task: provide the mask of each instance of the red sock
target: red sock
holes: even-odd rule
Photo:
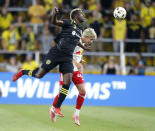
[[[59,94],[55,96],[54,100],[52,105],[55,107],[57,103],[59,96]]]
[[[80,110],[82,106],[84,101],[85,93],[82,93],[78,95],[76,103],[76,109],[79,109]]]

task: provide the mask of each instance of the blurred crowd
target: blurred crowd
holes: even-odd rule
[[[34,54],[32,53],[17,55],[16,52],[17,50],[26,51],[41,51],[41,58],[43,58],[50,48],[55,45],[54,39],[61,29],[51,24],[52,12],[53,7],[59,7],[59,13],[58,17],[62,19],[65,18],[69,18],[69,13],[71,9],[78,7],[84,9],[85,15],[87,19],[86,24],[93,28],[96,32],[99,40],[92,45],[92,51],[104,51],[119,52],[120,46],[120,42],[125,42],[125,52],[135,52],[139,53],[144,52],[155,52],[155,43],[146,43],[145,39],[150,39],[155,40],[155,0],[19,0],[0,0],[0,7],[1,11],[0,18],[0,34],[1,38],[0,45],[0,50],[8,53],[4,54],[4,53],[0,55],[0,61],[2,67],[5,67],[5,70],[10,71],[16,72],[19,68],[28,68],[30,65],[34,67],[39,66],[34,60]],[[109,74],[120,74],[119,63],[119,58],[109,57],[103,57],[99,58],[93,57],[84,57],[88,65],[87,68],[91,69],[92,67],[96,66],[97,71],[99,68],[100,73]],[[135,58],[127,58],[126,64],[131,67],[128,72],[131,74],[145,74],[145,66],[155,66],[155,58],[150,58],[146,60],[142,58],[140,54]],[[125,20],[117,20],[113,18],[113,10],[119,6],[124,7],[127,11],[127,16]],[[141,43],[135,41],[134,43],[129,43],[126,39],[141,39]],[[112,42],[102,42],[102,38],[112,38]],[[20,11],[11,10],[11,8],[18,8]]]

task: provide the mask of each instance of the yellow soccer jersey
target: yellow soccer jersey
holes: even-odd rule
[[[20,39],[19,34],[16,30],[12,31],[7,30],[3,32],[2,34],[2,38],[5,42],[5,45],[9,51],[14,51],[18,40]]]
[[[144,6],[143,8],[142,6],[141,13],[140,15],[143,20],[142,24],[144,28],[145,27],[146,27],[150,25],[151,23],[152,18],[155,17],[155,8],[153,7],[148,8]]]
[[[22,68],[22,69],[27,70],[33,70],[37,68],[39,66],[37,64],[33,59],[30,63],[26,62],[23,63]]]
[[[12,15],[10,14],[12,13],[8,13],[6,17],[2,17],[1,13],[0,16],[0,26],[2,29],[6,29],[10,26],[11,22],[13,19]]]
[[[124,40],[126,33],[126,25],[127,27],[126,23],[127,25],[126,20],[124,20],[120,21],[115,19],[114,22],[114,33],[113,31],[114,35],[114,39],[117,40]]]
[[[46,10],[43,6],[39,5],[34,5],[36,6],[31,6],[29,9],[28,13],[31,15],[32,15],[31,21],[32,23],[39,24],[43,23],[43,21],[41,17],[45,15],[46,14]]]

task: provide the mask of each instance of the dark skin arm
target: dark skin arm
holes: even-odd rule
[[[62,21],[57,19],[57,15],[59,11],[58,8],[55,7],[53,10],[52,23],[53,24],[59,26],[61,26],[65,23]]]
[[[52,22],[52,24],[60,26],[61,26],[65,23],[62,21],[57,19],[57,15],[59,11],[58,8],[55,7],[53,11]],[[84,49],[85,50],[90,50],[91,48],[91,46],[89,45],[85,45],[83,46],[80,41],[78,44],[78,46]]]

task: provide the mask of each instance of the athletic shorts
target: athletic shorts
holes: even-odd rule
[[[79,84],[83,84],[84,83],[83,74],[79,71],[74,71],[73,73],[72,80],[75,85]]]
[[[82,84],[84,83],[83,74],[79,71],[74,71],[73,73],[72,80],[75,85]],[[60,86],[62,86],[64,82],[63,81],[63,76],[61,72],[60,75],[60,81],[59,82]]]
[[[43,63],[41,67],[47,71],[48,72],[54,68],[58,65],[59,65],[59,71],[63,73],[64,74],[69,73],[73,73],[73,69],[72,56],[69,56],[65,55],[57,49],[56,48],[52,48],[45,57],[43,61]]]

